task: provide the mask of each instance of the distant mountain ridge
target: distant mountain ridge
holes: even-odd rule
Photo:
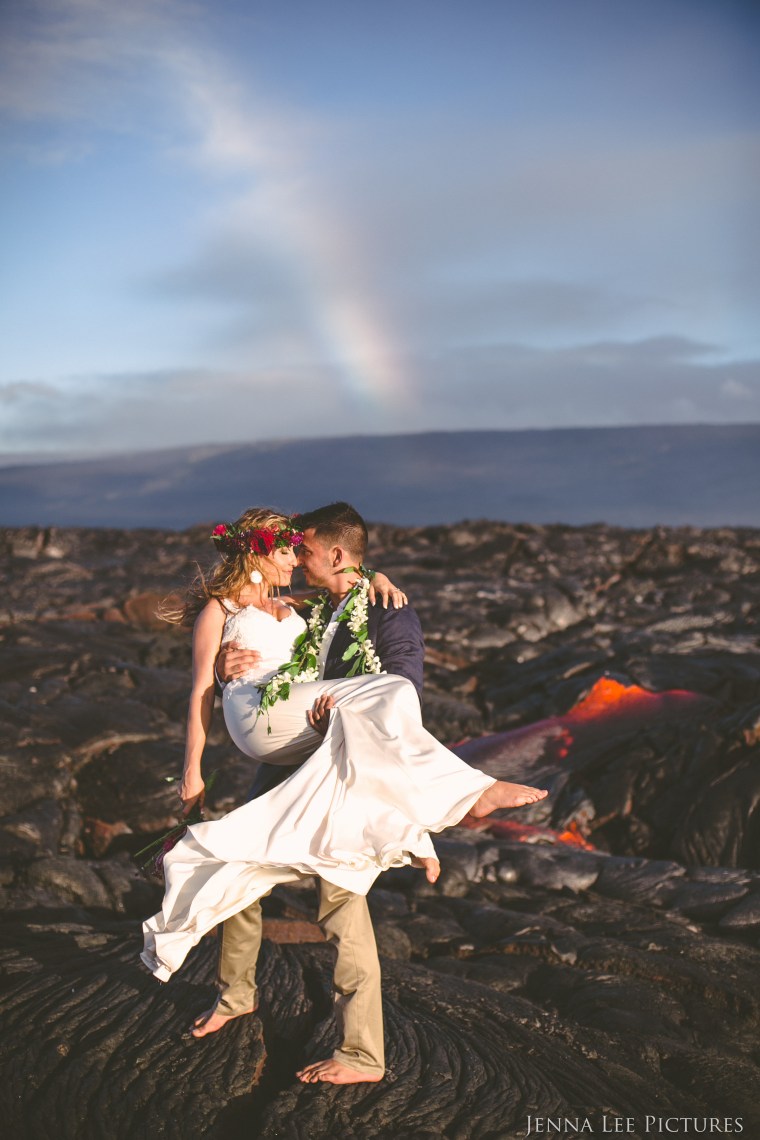
[[[32,525],[183,528],[201,521],[233,518],[249,505],[268,503],[286,510],[303,510],[337,499],[349,499],[372,521],[409,525],[443,524],[470,518],[579,525],[597,522],[640,528],[656,524],[704,526],[760,526],[760,424],[493,431],[439,432],[410,435],[368,436],[191,447],[86,460],[0,468],[0,526]]]

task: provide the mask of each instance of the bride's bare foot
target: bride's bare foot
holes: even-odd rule
[[[326,1082],[336,1084],[349,1084],[365,1082],[377,1082],[382,1080],[382,1075],[372,1075],[352,1069],[338,1061],[333,1059],[310,1064],[302,1070],[297,1072],[296,1076],[304,1083]]]
[[[194,1038],[199,1039],[222,1028],[226,1024],[237,1017],[247,1015],[255,1012],[255,1006],[252,1010],[243,1011],[239,1014],[231,1014],[227,1015],[216,1012],[216,1005],[197,1017],[190,1030],[190,1035]]]
[[[485,791],[471,809],[468,814],[475,818],[481,818],[500,808],[517,808],[540,800],[548,796],[548,790],[504,781],[498,781]]]
[[[412,860],[412,866],[420,868],[425,870],[427,880],[431,883],[436,882],[440,874],[440,864],[437,859],[430,857],[414,857]]]

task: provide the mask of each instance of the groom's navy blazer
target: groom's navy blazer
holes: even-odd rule
[[[401,609],[383,608],[381,602],[368,607],[368,635],[380,660],[384,672],[405,677],[412,682],[420,696],[423,683],[424,642],[420,621],[413,607],[409,605]],[[344,622],[339,624],[329,649],[325,665],[324,680],[336,680],[346,677],[354,660],[343,661],[341,657],[350,644],[350,632]],[[248,796],[249,800],[258,797],[278,784],[294,771],[297,766],[270,765],[261,763]]]
[[[384,609],[380,602],[368,607],[368,635],[380,660],[384,672],[404,676],[413,683],[420,696],[423,684],[424,642],[419,618],[411,605],[397,610],[392,608]],[[338,626],[328,652],[323,679],[330,680],[346,677],[354,660],[343,661],[342,657],[352,639],[346,622],[342,622]]]

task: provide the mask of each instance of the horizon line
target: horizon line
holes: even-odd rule
[[[0,452],[0,469],[38,467],[125,459],[193,451],[203,451],[224,453],[242,448],[268,448],[294,444],[367,439],[393,439],[456,435],[520,435],[550,433],[655,430],[670,429],[700,429],[760,428],[760,421],[694,422],[665,422],[654,423],[557,426],[509,428],[446,428],[402,432],[352,432],[341,434],[306,436],[286,436],[275,438],[229,441],[207,441],[179,444],[166,447],[138,448],[127,450],[56,452]]]

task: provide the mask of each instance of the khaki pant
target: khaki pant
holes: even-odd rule
[[[380,967],[366,898],[319,879],[320,902],[318,920],[328,941],[336,943],[337,953],[334,976],[335,1010],[343,1043],[333,1056],[350,1068],[373,1075],[384,1074],[384,1054]],[[371,707],[380,693],[394,694],[420,719],[419,701],[411,682],[399,676],[382,674],[307,683],[294,686],[287,701],[278,701],[267,716],[258,717],[258,690],[253,682],[226,686],[223,697],[226,725],[235,744],[246,754],[272,767],[283,766],[283,777],[312,755],[323,739],[308,723],[306,713],[317,697],[328,691],[339,704],[350,700],[355,709],[364,701]],[[217,984],[219,995],[216,1009],[223,1014],[237,1014],[253,1009],[258,1002],[255,973],[263,933],[260,900],[227,920],[220,930]],[[302,880],[303,874],[283,867],[279,882]],[[271,772],[263,774],[270,782],[253,788],[255,797],[272,787]]]
[[[334,1058],[355,1070],[374,1075],[384,1073],[384,1055],[380,968],[374,935],[366,898],[322,880],[318,880],[320,896],[318,921],[328,941],[334,941],[338,950],[334,973],[335,1009],[343,1045],[333,1054]],[[216,1009],[222,1014],[239,1014],[258,1007],[258,996],[255,975],[262,936],[261,904],[258,900],[223,923],[219,936],[217,985],[219,993]],[[298,872],[292,871],[291,882],[303,878]]]

